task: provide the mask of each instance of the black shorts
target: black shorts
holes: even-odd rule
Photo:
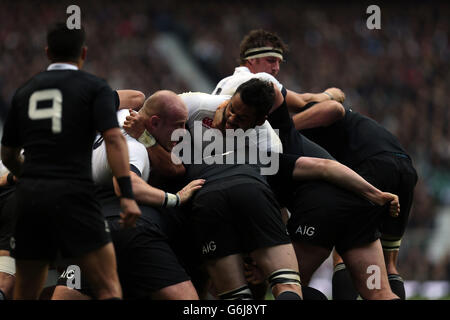
[[[74,180],[38,179],[21,178],[16,187],[17,207],[17,220],[11,249],[11,254],[17,259],[44,260],[55,260],[59,251],[61,258],[77,258],[102,247],[111,241],[110,235],[107,229],[107,224],[101,213],[99,204],[94,196],[94,183]]]
[[[10,251],[10,242],[13,235],[15,222],[15,192],[11,192],[6,194],[2,194],[0,197],[0,250]]]
[[[312,181],[299,184],[296,189],[293,200],[288,207],[292,215],[288,222],[288,230],[292,241],[303,241],[309,244],[326,248],[330,250],[335,246],[338,252],[342,253],[352,248],[367,244],[376,240],[380,237],[379,226],[383,215],[388,214],[386,206],[382,207],[374,205],[350,192],[328,183],[319,181]]]
[[[412,164],[410,158],[405,155],[388,153],[383,153],[371,157],[358,165],[354,170],[372,184],[382,191],[393,193],[399,196],[400,206],[400,212],[399,216],[395,218],[388,215],[384,217],[380,230],[383,238],[384,235],[396,238],[396,240],[400,240],[404,234],[408,221],[414,193],[414,189],[418,179],[417,173]]]
[[[160,213],[152,207],[140,206],[142,214],[147,219],[139,218],[136,224],[136,228],[132,228],[122,229],[119,224],[119,217],[111,217],[107,218],[110,229],[116,255],[118,273],[123,292],[124,299],[143,299],[150,298],[150,294],[163,288],[180,283],[191,279],[180,264],[172,249],[169,245],[166,237],[158,225],[150,222],[148,218],[157,217]],[[92,297],[90,287],[85,278],[82,277],[81,286],[81,292]],[[58,281],[58,285],[67,285],[67,273],[63,273]]]
[[[240,253],[247,253],[257,249],[290,243],[289,237],[282,221],[279,205],[269,187],[250,177],[247,183],[243,183],[240,176],[240,183],[225,189],[206,192],[194,197],[191,216],[192,227],[196,238],[196,248],[204,258],[217,258]],[[235,178],[231,177],[228,181]]]

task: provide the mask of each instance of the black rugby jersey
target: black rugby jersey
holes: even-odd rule
[[[22,177],[58,178],[65,179],[92,180],[91,166],[92,146],[97,131],[102,132],[114,127],[118,127],[115,104],[117,98],[107,83],[103,80],[93,75],[79,70],[65,69],[56,69],[42,72],[36,75],[16,91],[4,128],[2,144],[9,147],[20,147],[24,149],[24,163]]]
[[[355,112],[346,107],[344,118],[327,127],[323,127],[301,130],[301,133],[318,144],[323,147],[340,162],[350,167],[354,167],[369,157],[381,153],[388,152],[406,156],[408,155],[396,137],[390,132],[374,120]],[[313,103],[306,105],[305,109],[313,105]]]

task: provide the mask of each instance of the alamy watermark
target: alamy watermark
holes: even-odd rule
[[[366,23],[367,28],[371,30],[376,29],[381,29],[381,10],[379,6],[377,5],[371,5],[367,7],[366,12],[368,14],[372,14],[367,18]]]
[[[63,273],[62,272],[61,278],[65,278],[66,280],[66,285],[68,288],[75,289],[81,289],[81,271],[79,266],[77,265],[69,265]]]
[[[71,15],[66,19],[66,25],[69,30],[77,29],[81,29],[81,10],[79,6],[75,5],[71,5],[67,7],[66,12],[66,13]]]
[[[172,162],[176,164],[234,164],[259,164],[261,175],[273,175],[277,173],[279,168],[279,152],[282,150],[274,150],[275,145],[272,146],[272,138],[278,135],[274,129],[269,130],[262,128],[257,130],[252,128],[245,131],[241,129],[225,129],[225,136],[219,129],[204,129],[201,121],[194,121],[194,127],[189,131],[182,129],[178,129],[173,132],[171,138],[172,142],[182,140],[172,149]]]
[[[367,269],[367,274],[370,274],[366,282],[367,288],[371,290],[376,289],[381,289],[381,270],[379,266],[375,265],[369,265]]]

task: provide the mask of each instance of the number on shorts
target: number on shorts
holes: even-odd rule
[[[52,119],[52,133],[60,133],[62,129],[61,130],[62,108],[62,92],[58,89],[47,89],[45,90],[40,90],[35,92],[30,96],[28,114],[29,118],[33,120],[48,119],[48,118]],[[52,106],[47,108],[43,108],[37,109],[37,105],[39,101],[43,101],[46,100],[52,100]]]

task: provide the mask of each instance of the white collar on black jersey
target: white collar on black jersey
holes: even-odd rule
[[[78,70],[78,67],[74,65],[65,63],[52,63],[54,64],[50,64],[47,69],[48,71],[53,70]]]

